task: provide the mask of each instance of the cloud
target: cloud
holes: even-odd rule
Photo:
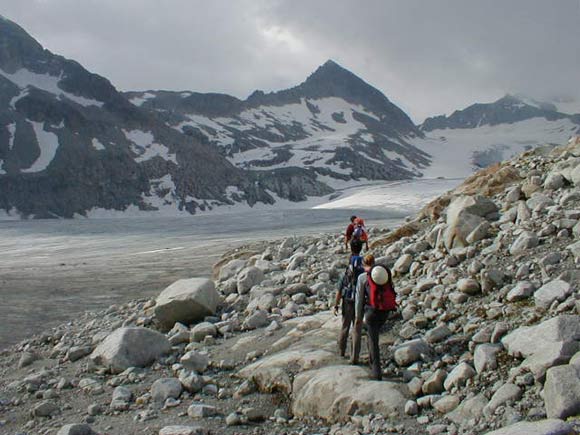
[[[332,58],[382,91],[418,121],[429,115],[449,112],[477,101],[490,101],[508,92],[518,92],[541,98],[557,95],[579,95],[580,50],[576,47],[580,37],[580,4],[578,0],[547,2],[540,0],[511,0],[507,2],[459,0],[422,1],[418,0],[367,0],[363,3],[346,0],[216,0],[211,2],[196,0],[4,0],[2,13],[20,24],[50,50],[77,60],[90,70],[107,77],[121,90],[164,89],[224,92],[244,98],[255,89],[271,91],[296,85],[327,59]]]

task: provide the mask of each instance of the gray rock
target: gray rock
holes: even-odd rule
[[[524,358],[543,351],[547,345],[556,342],[563,342],[576,341],[580,340],[580,319],[574,315],[560,315],[534,326],[528,327],[521,327],[506,336],[501,340],[510,355]]]
[[[474,355],[474,366],[477,373],[481,373],[485,371],[492,370],[497,368],[497,353],[500,352],[503,347],[501,344],[482,344],[476,347]]]
[[[572,293],[572,288],[569,283],[562,280],[558,279],[551,281],[539,288],[534,294],[535,305],[543,309],[548,309],[555,300],[562,302]]]
[[[250,291],[252,287],[261,283],[264,279],[264,273],[258,268],[254,266],[243,269],[238,276],[237,283],[237,290],[240,295],[246,294]]]
[[[509,251],[511,255],[517,255],[525,253],[530,249],[535,247],[539,245],[539,240],[537,236],[533,233],[529,231],[523,231],[519,236],[513,243],[510,247]]]
[[[534,422],[522,422],[506,427],[486,433],[485,435],[572,435],[574,431],[571,425],[560,420],[551,419],[549,420],[545,420]]]
[[[412,255],[408,254],[405,254],[398,258],[398,259],[395,263],[393,268],[393,272],[395,272],[399,274],[403,274],[408,272],[413,259]]]
[[[115,401],[130,402],[133,396],[133,394],[131,390],[126,387],[122,386],[119,386],[114,389],[112,396],[112,401]]]
[[[172,426],[166,426],[159,430],[159,435],[206,435],[208,432],[208,430],[200,426],[171,425]]]
[[[438,400],[433,403],[433,406],[439,413],[446,414],[452,411],[458,407],[460,403],[459,397],[455,395],[447,395]]]
[[[242,424],[242,420],[240,414],[236,413],[238,412],[233,412],[228,415],[225,420],[227,426],[237,426]]]
[[[246,261],[239,259],[234,259],[229,262],[220,269],[219,276],[219,281],[225,281],[233,277],[246,266]]]
[[[442,369],[438,369],[423,383],[422,388],[423,393],[427,395],[436,394],[443,392],[444,390],[443,384],[447,376],[447,372]]]
[[[54,403],[50,401],[44,401],[32,408],[32,417],[52,417],[60,412],[60,408]]]
[[[481,290],[479,283],[475,279],[467,278],[461,278],[457,283],[457,289],[464,294],[473,295],[480,294]]]
[[[208,417],[215,415],[217,411],[216,407],[209,405],[198,403],[194,403],[189,406],[187,413],[192,418],[196,418],[196,419]]]
[[[176,378],[160,378],[155,381],[152,385],[150,391],[152,400],[157,403],[161,404],[165,403],[165,400],[169,398],[178,399],[182,392],[183,387],[181,382]]]
[[[68,424],[63,426],[62,426],[56,434],[57,435],[99,435],[93,431],[91,427],[87,424]]]
[[[269,324],[269,316],[267,312],[263,310],[256,311],[246,318],[242,325],[243,328],[249,330],[260,328],[265,326]]]
[[[215,325],[211,323],[207,322],[203,322],[196,325],[191,329],[191,333],[190,337],[192,342],[202,342],[206,336],[210,336],[215,337],[217,334],[217,329]]]
[[[169,341],[171,345],[177,345],[183,343],[189,343],[190,339],[190,331],[188,327],[178,322],[177,322],[171,330],[167,334]]]
[[[475,371],[468,363],[464,362],[456,366],[449,374],[446,379],[444,383],[444,388],[448,391],[454,387],[460,387],[464,385],[471,378],[476,375]]]
[[[186,370],[182,370],[179,375],[179,380],[185,390],[189,392],[194,394],[202,390],[204,386],[203,378],[193,371]]]
[[[306,257],[304,253],[298,252],[291,257],[288,265],[287,270],[297,270],[302,265],[305,260]]]
[[[67,353],[67,358],[72,362],[79,360],[83,358],[91,353],[93,349],[91,346],[72,346]]]
[[[36,353],[30,352],[23,352],[19,360],[18,364],[18,368],[24,368],[29,366],[35,361],[39,359],[39,357]]]
[[[116,330],[107,337],[93,352],[90,357],[94,362],[106,367],[113,373],[120,373],[130,367],[142,367],[146,366],[164,354],[168,353],[171,348],[169,341],[164,335],[150,329],[141,327],[124,327]]]
[[[209,364],[209,358],[206,353],[201,353],[197,351],[189,351],[180,358],[180,362],[184,368],[188,370],[197,372],[202,373],[206,370]]]
[[[439,342],[443,340],[452,334],[452,331],[445,325],[440,325],[428,331],[425,335],[425,341],[430,344]]]
[[[490,232],[491,226],[488,221],[482,221],[466,238],[467,244],[472,244],[484,239],[488,237]]]
[[[542,193],[536,192],[531,195],[530,199],[528,199],[526,203],[528,207],[532,210],[541,210],[554,205],[554,201],[548,196]]]
[[[547,418],[553,418],[565,419],[568,417],[580,414],[580,371],[573,365],[563,365],[551,368],[547,371],[544,389],[544,396]]]
[[[544,189],[557,190],[564,186],[565,182],[565,180],[563,176],[559,173],[549,173],[544,183]]]
[[[495,392],[490,401],[484,409],[484,415],[491,416],[499,406],[506,404],[507,402],[519,400],[522,396],[523,392],[521,388],[511,383],[507,383],[502,386]]]
[[[461,425],[461,426],[472,420],[477,420],[481,418],[483,414],[483,410],[488,403],[488,401],[482,393],[481,393],[473,397],[465,400],[454,410],[446,415],[447,418],[456,424]]]
[[[213,281],[205,278],[180,279],[169,286],[157,297],[154,309],[154,315],[155,319],[163,329],[168,330],[172,328],[176,322],[187,324],[202,320],[207,316],[214,314],[219,301],[219,296],[215,288]]]
[[[438,280],[426,278],[428,279],[421,280],[417,285],[417,291],[419,292],[423,292],[428,290],[436,286],[437,285],[437,281]]]
[[[399,346],[395,349],[394,356],[395,362],[400,366],[407,366],[421,359],[421,354],[429,354],[431,350],[430,346],[426,342],[421,339],[416,339],[404,343]]]
[[[515,302],[520,301],[526,299],[531,296],[534,292],[536,288],[531,282],[527,281],[523,281],[517,283],[514,288],[509,291],[505,299],[509,302]]]
[[[405,404],[405,406],[404,411],[406,415],[412,415],[410,416],[417,415],[419,411],[419,409],[416,401],[412,400],[408,400]]]

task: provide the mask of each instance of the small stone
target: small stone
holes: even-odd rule
[[[193,403],[188,409],[187,414],[192,418],[203,418],[212,416],[217,413],[216,407],[208,405],[199,403]]]

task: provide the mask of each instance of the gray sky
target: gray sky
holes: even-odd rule
[[[267,91],[283,89],[300,83],[330,57],[379,89],[418,123],[427,116],[451,112],[476,102],[492,101],[507,92],[518,92],[539,98],[561,95],[580,96],[580,0],[366,0],[358,2],[345,0],[2,0],[0,14],[17,22],[51,51],[79,61],[88,69],[106,77],[121,90],[167,89],[228,93],[244,99],[255,89]]]

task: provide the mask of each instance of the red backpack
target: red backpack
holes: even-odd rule
[[[396,294],[392,285],[392,281],[390,278],[390,271],[386,268],[385,268],[389,274],[389,281],[385,284],[381,285],[374,282],[371,277],[372,269],[367,272],[367,301],[369,306],[374,309],[380,311],[392,311],[397,309]],[[380,265],[375,266],[376,267],[384,267]]]

